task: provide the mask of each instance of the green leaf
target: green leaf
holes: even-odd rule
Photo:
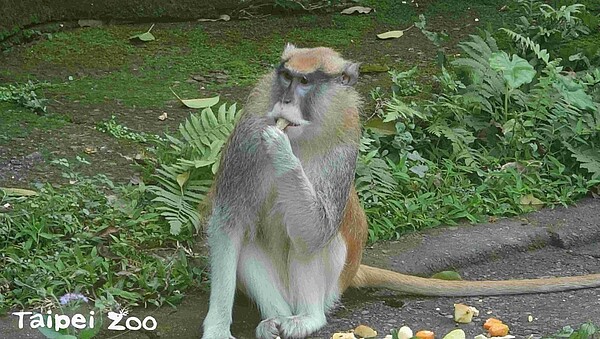
[[[90,339],[94,337],[99,333],[102,328],[101,323],[103,322],[99,319],[97,323],[93,328],[88,328],[84,329],[79,332],[79,339]]]
[[[558,79],[559,81],[553,84],[554,87],[559,90],[562,95],[564,99],[567,103],[576,107],[580,109],[588,109],[595,110],[596,106],[591,96],[586,93],[584,87],[580,84],[576,82],[571,78],[559,74]]]
[[[451,280],[462,280],[462,278],[458,272],[452,271],[443,271],[435,274],[431,277],[432,279]]]
[[[38,329],[46,338],[55,339],[60,337],[64,334],[54,331],[52,328],[40,327]]]
[[[183,188],[184,185],[188,180],[191,172],[187,171],[186,172],[179,174],[176,179],[180,187]]]
[[[395,121],[389,121],[385,122],[380,118],[372,118],[374,119],[371,119],[365,124],[365,128],[367,128],[379,134],[386,135],[395,135],[396,133]]]
[[[409,169],[412,172],[416,174],[421,178],[423,178],[428,169],[429,169],[428,166],[424,165],[416,165],[418,166],[414,166]]]
[[[148,32],[144,32],[144,33],[139,34],[129,37],[130,40],[137,39],[141,40],[139,41],[147,42],[156,40],[156,39],[152,33]]]
[[[144,42],[154,41],[155,39],[154,35],[151,33],[150,32],[154,26],[154,23],[149,29],[147,32],[142,33],[134,35],[128,38],[131,40],[136,39],[137,39]]]
[[[593,177],[600,177],[600,155],[597,150],[591,149],[576,149],[572,147],[568,146],[573,153],[571,156],[576,159],[579,163],[580,168],[583,168],[593,174]]]
[[[119,296],[125,299],[131,300],[134,301],[140,299],[140,294],[135,292],[130,292],[114,287],[113,287],[106,289],[106,293],[107,292],[114,296]]]
[[[172,220],[169,220],[170,228],[170,233],[173,235],[178,235],[181,231],[182,223],[180,220],[176,219]]]
[[[502,51],[493,53],[492,54],[489,59],[490,67],[497,71],[501,71],[504,78],[511,89],[515,89],[523,85],[531,82],[536,74],[536,72],[533,67],[524,59],[512,54],[512,61],[506,52]]]

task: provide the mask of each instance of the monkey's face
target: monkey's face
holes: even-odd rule
[[[324,119],[324,114],[333,114],[328,111],[328,107],[333,95],[343,87],[350,86],[355,83],[358,75],[358,64],[348,62],[343,59],[333,50],[326,48],[301,49],[288,44],[282,56],[282,62],[275,71],[271,93],[271,109],[267,116],[272,119],[274,123],[287,134],[290,139],[307,138],[317,132]]]

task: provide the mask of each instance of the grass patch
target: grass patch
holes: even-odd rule
[[[100,175],[90,178],[80,176],[73,169],[75,163],[61,159],[52,162],[63,168],[63,175],[70,182],[62,186],[42,185],[37,188],[39,195],[31,197],[10,196],[0,189],[0,204],[14,208],[8,213],[0,213],[0,263],[4,269],[0,273],[0,313],[6,312],[9,308],[17,306],[22,309],[56,306],[57,297],[67,292],[81,293],[98,301],[114,301],[115,296],[127,306],[147,302],[157,305],[177,303],[182,298],[181,290],[200,284],[201,268],[188,266],[189,254],[188,245],[182,238],[170,235],[154,208],[146,203],[144,186],[115,186],[107,177]],[[90,164],[79,158],[82,164]],[[184,235],[190,238],[189,232]]]
[[[33,132],[37,130],[51,130],[60,128],[68,123],[68,118],[59,114],[49,114],[39,115],[25,108],[12,103],[4,103],[0,102],[0,134],[0,143],[7,143],[12,141],[17,138],[25,138]]]
[[[59,65],[68,69],[90,68],[93,69],[114,69],[125,65],[129,62],[127,57],[133,53],[134,49],[127,41],[119,37],[116,33],[120,32],[113,29],[91,28],[57,33],[52,36],[52,39],[43,41],[24,51],[24,57],[27,65],[34,67],[40,66],[47,63]]]
[[[157,41],[132,46],[128,40],[129,36],[147,30],[147,25],[117,26],[81,29],[54,34],[52,40],[39,42],[23,53],[25,64],[24,68],[31,71],[41,68],[57,69],[50,80],[59,83],[48,90],[48,94],[80,101],[85,104],[102,104],[116,100],[126,106],[145,107],[160,107],[173,98],[168,87],[177,87],[177,91],[186,97],[197,97],[200,85],[208,92],[214,93],[228,87],[252,85],[269,68],[269,64],[277,62],[282,47],[287,41],[307,46],[324,45],[336,47],[347,46],[360,39],[364,33],[374,23],[370,17],[352,17],[337,15],[324,18],[309,15],[297,18],[272,18],[275,22],[280,21],[283,27],[303,27],[290,29],[286,28],[265,34],[257,30],[255,23],[241,23],[235,27],[214,31],[199,25],[179,24],[157,25],[152,31]],[[209,75],[203,83],[186,82],[191,75]],[[209,77],[213,71],[225,72],[227,77],[216,79]],[[288,23],[294,20],[298,25]]]
[[[375,19],[378,23],[389,25],[398,25],[403,26],[411,24],[417,20],[418,14],[413,5],[411,5],[409,0],[405,5],[400,1],[390,0],[386,1],[368,0],[364,2],[364,6],[375,8],[376,12],[374,13]]]

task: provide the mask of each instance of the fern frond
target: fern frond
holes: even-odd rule
[[[206,177],[209,169],[212,173],[216,173],[222,148],[233,129],[239,112],[234,104],[228,107],[224,104],[219,107],[216,114],[211,108],[207,108],[198,114],[191,114],[179,127],[179,136],[166,136],[172,150],[176,152],[177,158],[173,163],[163,164],[157,169],[154,177],[157,181],[156,185],[148,186],[148,190],[157,196],[152,201],[160,205],[157,208],[170,225],[172,234],[178,234],[182,227],[189,227],[198,231],[200,227],[200,218],[197,207],[205,198],[212,184],[212,177]],[[178,177],[185,173],[185,182],[178,182]]]
[[[522,35],[509,29],[505,28],[499,28],[504,32],[513,40],[517,43],[521,45],[524,49],[528,49],[532,51],[538,59],[542,60],[546,65],[550,65],[550,55],[546,49],[542,49],[540,45],[528,37]]]

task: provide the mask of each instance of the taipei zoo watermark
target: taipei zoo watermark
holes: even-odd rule
[[[76,329],[93,329],[96,325],[95,312],[91,311],[86,315],[79,313],[72,315],[59,314],[48,311],[44,314],[25,311],[20,312],[13,312],[12,315],[18,317],[18,325],[19,329],[23,329],[27,324],[30,329],[46,328],[58,331],[68,329],[70,326]],[[151,316],[146,316],[143,320],[134,316],[128,316],[128,311],[122,310],[118,312],[108,312],[107,317],[111,322],[107,329],[115,331],[123,331],[128,330],[133,331],[142,330],[151,331],[156,329],[158,324],[155,318]]]

